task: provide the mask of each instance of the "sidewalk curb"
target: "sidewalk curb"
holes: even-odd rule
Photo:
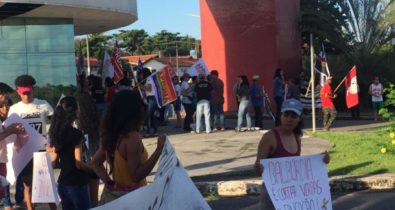
[[[380,174],[378,175],[371,175],[363,177],[353,176],[340,176],[330,177],[329,181],[331,192],[355,191],[366,190],[374,190],[378,191],[385,190],[395,190],[395,174]],[[254,196],[259,195],[260,189],[262,185],[263,181],[258,179],[254,180],[237,180],[229,181],[207,182],[195,182],[196,186],[203,196],[208,196],[233,197],[248,196],[252,195]]]

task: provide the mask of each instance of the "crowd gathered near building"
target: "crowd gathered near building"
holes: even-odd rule
[[[166,125],[168,117],[172,112],[176,119],[176,128],[196,134],[203,132],[208,133],[225,130],[224,101],[224,84],[217,70],[212,70],[209,75],[202,73],[196,76],[184,73],[181,78],[173,76],[173,85],[178,98],[166,106],[158,107],[154,93],[154,85],[150,76],[154,73],[147,68],[143,68],[129,78],[125,71],[124,77],[116,85],[111,78],[102,78],[94,75],[86,76],[82,74],[77,77],[78,86],[75,95],[61,98],[54,109],[46,100],[34,98],[35,79],[29,75],[21,75],[15,79],[15,89],[20,101],[14,104],[9,95],[15,90],[4,83],[0,83],[0,110],[2,123],[13,113],[26,120],[39,133],[49,141],[42,149],[50,154],[53,167],[60,169],[57,188],[61,199],[63,209],[87,209],[113,200],[148,183],[144,180],[151,172],[160,156],[166,137],[158,133],[158,126]],[[306,89],[303,74],[297,79],[287,79],[281,69],[276,69],[273,79],[273,96],[276,113],[272,113],[268,95],[260,81],[260,75],[254,75],[250,78],[243,74],[237,78],[233,88],[238,107],[237,122],[232,129],[237,132],[263,129],[263,115],[267,114],[272,117],[278,130],[285,128],[281,121],[289,119],[294,128],[302,124],[302,116],[305,111],[300,100],[301,91]],[[16,178],[15,206],[25,206],[29,210],[35,209],[32,200],[33,157]],[[336,111],[333,101],[337,96],[331,88],[332,77],[328,77],[320,92],[323,116],[323,128],[328,131],[336,117]],[[5,128],[1,127],[0,134],[0,175],[6,176],[7,151],[4,139],[11,134],[16,134],[21,143],[26,136],[26,130],[21,123],[15,123]],[[375,120],[378,120],[378,110],[383,107],[383,87],[376,76],[368,89],[372,99]],[[149,156],[142,142],[142,137],[154,137],[158,137],[156,150]],[[9,186],[4,188],[3,204],[6,210],[12,209]],[[269,155],[266,150],[267,145],[259,144],[263,153],[257,154],[265,158]],[[99,202],[98,189],[100,179],[105,186]],[[271,141],[277,141],[275,131],[267,137]],[[299,155],[300,145],[297,141],[293,150]],[[56,204],[47,204],[52,209],[56,209]],[[104,167],[107,160],[109,168]],[[251,119],[254,115],[254,127]],[[246,120],[246,126],[242,125]]]

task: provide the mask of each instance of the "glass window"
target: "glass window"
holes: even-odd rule
[[[48,83],[56,85],[61,84],[67,85],[71,84],[75,84],[75,77],[76,71],[74,47],[74,27],[71,19],[56,19],[12,18],[1,21],[0,30],[0,76],[2,81],[12,86],[16,77],[22,74],[31,74],[36,80],[38,85],[42,86]]]

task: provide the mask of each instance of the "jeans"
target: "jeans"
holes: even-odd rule
[[[60,197],[62,201],[62,209],[65,210],[86,210],[90,209],[90,203],[88,187],[87,185],[79,186],[68,186],[60,184],[58,186],[58,192]]]
[[[154,96],[148,96],[147,99],[147,107],[146,116],[147,130],[147,134],[150,134],[151,132],[151,130],[152,128],[155,134],[157,132],[157,128],[156,121],[155,112],[157,108],[156,100]]]
[[[258,127],[262,129],[263,128],[262,117],[262,109],[261,111],[262,106],[254,106],[255,114],[255,127]]]
[[[194,108],[192,104],[188,104],[184,103],[183,104],[186,114],[184,121],[184,130],[186,131],[190,131],[191,129],[191,127],[190,126],[193,120]]]
[[[24,204],[24,187],[23,182],[21,178],[21,176],[17,176],[15,190],[16,190],[15,195],[15,200],[16,204],[20,205]]]
[[[196,117],[196,131],[199,132],[200,132],[201,122],[201,117],[202,113],[203,113],[205,117],[205,121],[206,133],[210,133],[211,132],[210,119],[210,105],[208,100],[201,100],[197,102]]]
[[[279,96],[277,96],[273,99],[275,99],[276,105],[276,111],[275,122],[275,126],[279,126],[281,123],[281,108],[283,101],[283,97]]]
[[[219,104],[211,104],[211,110],[210,110],[212,114],[213,118],[213,128],[224,128],[224,117],[223,104],[221,103],[217,103]]]
[[[248,129],[252,128],[251,127],[251,117],[248,111],[249,100],[244,100],[240,101],[238,112],[238,117],[236,130],[240,130],[243,122],[243,117],[246,116],[247,126]]]

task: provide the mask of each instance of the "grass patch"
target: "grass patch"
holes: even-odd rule
[[[389,130],[386,128],[379,128],[379,129],[364,131],[340,132],[316,132],[317,137],[328,140],[331,144],[330,153],[331,160],[328,166],[328,171],[330,176],[337,175],[364,175],[384,173],[395,173],[395,145],[391,145],[391,139],[389,135]],[[381,148],[386,146],[387,150],[386,153],[381,153]]]

